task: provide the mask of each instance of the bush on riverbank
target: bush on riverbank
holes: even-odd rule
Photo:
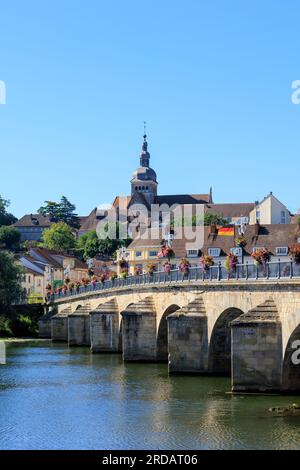
[[[25,315],[18,315],[13,318],[9,318],[3,315],[0,315],[0,337],[38,337],[38,325],[37,320]]]
[[[42,316],[43,312],[42,309],[36,308],[30,308],[30,306],[25,306],[21,308],[17,307],[11,308],[2,314],[0,312],[0,337],[38,337],[38,319]]]

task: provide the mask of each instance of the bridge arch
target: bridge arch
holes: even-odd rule
[[[282,369],[282,389],[285,391],[293,391],[299,393],[300,391],[300,323],[294,330],[291,335],[287,343],[283,360]]]
[[[231,372],[231,328],[230,323],[244,313],[241,309],[234,307],[229,307],[223,311],[216,321],[213,328],[209,344],[209,352],[208,369],[210,373],[217,375],[228,376]]]
[[[180,309],[180,306],[176,304],[172,304],[166,309],[161,317],[158,328],[157,337],[157,360],[161,362],[168,362],[168,330],[167,317],[171,314]]]

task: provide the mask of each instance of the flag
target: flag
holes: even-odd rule
[[[235,235],[235,231],[234,227],[219,227],[218,230],[218,235],[221,236],[234,237]]]

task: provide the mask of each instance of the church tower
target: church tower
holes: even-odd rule
[[[157,177],[155,172],[150,166],[150,154],[148,151],[148,146],[147,137],[146,133],[143,137],[142,151],[140,155],[140,167],[134,171],[131,182],[131,195],[136,199],[140,199],[140,203],[144,198],[149,205],[154,203],[155,198],[157,195],[157,185],[158,187]]]

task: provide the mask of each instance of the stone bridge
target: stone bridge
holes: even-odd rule
[[[216,281],[187,281],[158,285],[152,284],[108,289],[104,291],[87,292],[56,300],[47,306],[45,315],[40,319],[40,337],[51,337],[53,341],[66,341],[71,346],[89,346],[94,353],[109,352],[122,353],[124,361],[168,362],[169,373],[189,373],[223,375],[232,375],[232,392],[300,392],[300,367],[296,348],[300,348],[300,280]]]

